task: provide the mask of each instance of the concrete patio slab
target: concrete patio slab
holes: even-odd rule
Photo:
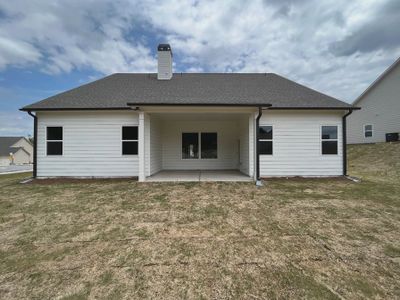
[[[198,182],[202,181],[207,182],[216,182],[221,181],[225,182],[234,181],[253,181],[253,179],[237,170],[163,170],[151,176],[146,178],[146,182]]]
[[[200,181],[252,181],[253,179],[237,170],[225,170],[221,171],[217,170],[206,170],[204,171],[200,171]]]

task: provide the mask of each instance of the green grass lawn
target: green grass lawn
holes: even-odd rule
[[[392,299],[400,297],[400,143],[392,144],[349,146],[349,173],[362,179],[359,184],[343,178],[319,179],[270,179],[259,189],[252,183],[139,183],[129,180],[37,181],[28,185],[18,183],[29,174],[0,175],[0,299],[15,299],[32,298],[83,299],[186,298],[297,299],[301,298],[338,299]]]

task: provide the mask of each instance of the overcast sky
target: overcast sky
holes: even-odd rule
[[[51,1],[39,0],[0,0],[0,135],[26,135],[32,132],[32,118],[18,111],[20,107],[114,72],[156,72],[156,45],[161,42],[170,42],[174,53],[174,72],[274,72],[347,102],[351,102],[381,73],[400,56],[400,0],[394,0],[326,0],[192,1],[174,0],[170,1],[86,0]]]

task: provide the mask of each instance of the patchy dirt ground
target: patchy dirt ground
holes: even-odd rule
[[[363,178],[360,184],[344,179],[269,179],[264,187],[257,189],[253,183],[139,183],[127,180],[69,181],[18,184],[28,174],[20,174],[0,176],[0,299],[7,299],[104,299],[162,298],[167,299],[230,298],[253,299],[269,298],[288,299],[310,298],[333,299],[392,299],[400,297],[400,144],[384,144],[380,145],[350,147],[350,173]]]

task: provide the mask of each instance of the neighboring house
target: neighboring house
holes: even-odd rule
[[[387,140],[396,140],[400,134],[400,58],[393,64],[382,74],[354,101],[353,105],[361,106],[362,110],[353,112],[348,119],[348,143],[352,144],[363,143],[371,143],[384,142]]]
[[[0,137],[0,166],[7,166],[11,164],[28,164],[33,162],[33,147],[31,143],[24,137]]]
[[[169,45],[163,44],[158,46],[158,74],[115,74],[21,108],[34,117],[34,126],[37,155],[37,163],[33,169],[36,177],[121,177],[138,176],[140,182],[162,170],[237,170],[253,178],[273,176],[338,176],[346,173],[343,127],[345,116],[354,107],[350,105],[284,78],[275,74],[242,74],[212,73],[192,74],[172,73],[172,53]]]

